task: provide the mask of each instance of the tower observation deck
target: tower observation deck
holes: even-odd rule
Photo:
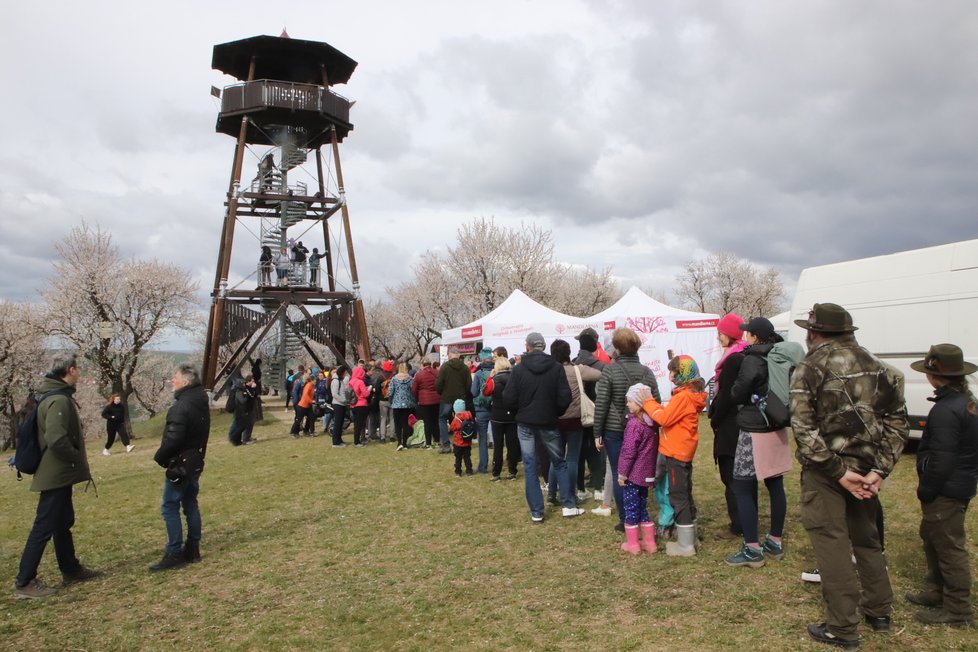
[[[216,131],[236,138],[211,303],[203,372],[204,385],[220,394],[232,373],[258,357],[266,362],[263,384],[277,389],[283,386],[285,368],[305,354],[321,366],[329,354],[339,363],[346,362],[348,343],[366,358],[369,348],[338,146],[351,133],[350,110],[353,103],[330,88],[348,81],[358,63],[327,43],[289,38],[285,33],[281,37],[259,36],[217,45],[213,49],[212,67],[240,81],[223,89]],[[244,274],[231,275],[231,261],[238,226],[252,241],[236,244],[251,248],[252,260]],[[246,158],[257,165],[251,182],[241,182]]]

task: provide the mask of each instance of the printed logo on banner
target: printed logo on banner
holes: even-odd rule
[[[718,324],[719,320],[713,319],[703,319],[699,320],[677,320],[676,325],[677,329],[687,329],[710,328],[715,328]]]
[[[496,337],[504,337],[522,334],[527,334],[533,330],[533,328],[529,326],[520,324],[522,325],[505,326],[491,333],[491,336]]]
[[[615,330],[616,328],[616,321],[612,320],[610,321],[605,321],[604,324],[604,330],[608,331],[609,330]]]
[[[563,334],[565,328],[563,324],[558,324],[555,326],[555,330],[556,330],[558,334]]]
[[[661,360],[656,359],[646,363],[646,366],[652,371],[656,378],[666,377],[667,375],[662,368]]]
[[[664,333],[669,332],[668,325],[663,317],[638,317],[634,318],[627,318],[625,324],[626,328],[630,328],[638,333]]]
[[[482,325],[472,327],[464,328],[463,327],[461,335],[464,338],[481,337],[483,332]]]

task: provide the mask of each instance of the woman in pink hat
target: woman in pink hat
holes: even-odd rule
[[[723,349],[723,353],[715,368],[712,391],[708,414],[714,434],[713,456],[725,488],[724,492],[729,520],[729,524],[717,533],[717,537],[723,539],[735,539],[740,537],[743,531],[738,511],[737,500],[733,490],[733,470],[735,453],[739,436],[739,428],[736,421],[737,406],[730,397],[729,390],[738,376],[744,357],[743,351],[748,344],[742,337],[744,332],[739,328],[745,321],[736,313],[729,313],[719,321],[717,339]]]

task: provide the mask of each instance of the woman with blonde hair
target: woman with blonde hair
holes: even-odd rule
[[[503,448],[505,443],[508,472],[506,479],[511,480],[517,478],[517,466],[520,460],[520,447],[514,413],[508,408],[503,399],[503,392],[511,374],[511,364],[506,357],[497,356],[494,361],[494,366],[484,387],[483,394],[492,397],[491,412],[491,430],[493,441],[493,456],[490,481],[494,482],[499,481],[503,463]]]

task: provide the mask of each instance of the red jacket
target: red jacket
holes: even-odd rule
[[[430,367],[423,367],[415,376],[412,385],[412,392],[418,405],[431,405],[440,403],[440,395],[435,389],[435,384],[437,377],[437,372],[434,368]]]
[[[465,441],[462,437],[461,428],[462,430],[462,420],[473,421],[474,417],[472,413],[466,410],[456,414],[450,424],[450,431],[453,436],[453,444],[458,447],[471,447],[472,445],[471,441]]]

